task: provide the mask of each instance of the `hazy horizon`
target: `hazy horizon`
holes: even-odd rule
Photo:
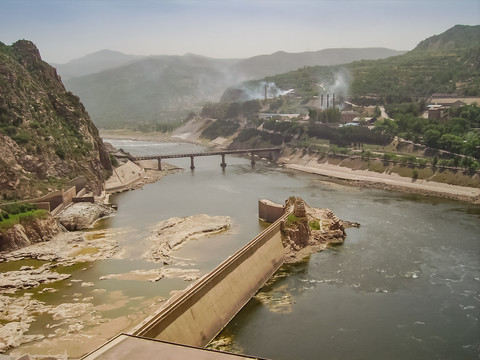
[[[333,48],[353,48],[382,47],[397,50],[411,50],[422,40],[441,33],[456,25],[477,25],[480,21],[480,0],[337,0],[222,0],[68,0],[0,0],[3,17],[0,23],[0,40],[8,45],[20,39],[31,40],[38,46],[44,61],[60,64],[106,49],[132,55],[180,55],[191,53],[214,58],[245,58],[282,51],[295,53]]]

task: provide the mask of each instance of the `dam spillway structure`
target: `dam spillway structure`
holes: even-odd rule
[[[283,206],[263,199],[259,201],[259,219],[274,222],[240,249],[207,274],[178,294],[169,299],[163,306],[133,329],[127,334],[120,334],[96,350],[81,359],[86,360],[105,360],[148,359],[157,352],[168,353],[171,360],[184,359],[186,352],[192,352],[187,358],[196,359],[226,360],[235,359],[258,359],[260,358],[217,352],[206,354],[202,348],[215,338],[266,282],[285,262],[297,262],[309,253],[298,249],[318,251],[320,244],[311,244],[319,236],[313,236],[309,224],[319,213],[322,218],[319,223],[322,239],[339,244],[345,237],[343,222],[327,209],[316,209],[308,207],[301,198],[290,197]],[[296,221],[287,220],[292,213]]]

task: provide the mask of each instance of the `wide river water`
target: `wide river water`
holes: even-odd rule
[[[186,168],[185,172],[166,177],[139,190],[116,195],[113,199],[119,206],[118,215],[110,220],[108,226],[135,227],[138,239],[142,239],[144,230],[154,222],[174,216],[185,216],[202,213],[231,216],[234,225],[231,230],[215,237],[193,242],[181,249],[176,255],[191,259],[202,273],[208,271],[255,236],[265,226],[258,221],[257,201],[263,197],[282,204],[289,196],[300,196],[311,206],[331,209],[340,218],[361,223],[360,229],[348,229],[345,244],[316,254],[297,265],[284,266],[229,324],[219,337],[229,339],[230,350],[273,359],[471,359],[480,357],[480,207],[462,202],[345,186],[330,181],[320,176],[285,170],[267,162],[259,162],[252,168],[248,158],[227,156],[227,168],[222,172],[219,157],[195,158],[195,171],[189,169],[190,159],[177,159],[169,162]],[[179,153],[202,150],[198,146],[178,143],[163,144],[120,140],[109,140],[116,146],[137,155]]]
[[[233,225],[231,229],[218,235],[190,242],[173,254],[188,261],[172,266],[200,270],[200,275],[205,274],[257,235],[266,225],[258,221],[258,199],[265,198],[282,204],[289,196],[301,196],[311,207],[330,208],[339,218],[360,223],[362,227],[348,229],[345,244],[313,255],[300,264],[283,266],[268,283],[227,326],[214,343],[227,343],[227,350],[277,360],[292,359],[480,359],[480,206],[449,200],[346,186],[316,175],[287,170],[266,161],[258,161],[253,168],[248,158],[226,155],[227,168],[223,171],[220,166],[221,157],[195,157],[196,170],[190,171],[190,159],[169,159],[169,163],[185,168],[183,172],[165,177],[155,183],[146,185],[142,189],[116,194],[110,199],[118,205],[118,214],[99,223],[97,228],[114,231],[124,252],[121,259],[114,258],[72,268],[72,282],[56,285],[63,295],[38,294],[40,301],[67,302],[79,294],[91,296],[99,314],[110,319],[137,311],[146,299],[157,297],[169,297],[172,290],[180,290],[191,284],[180,279],[163,279],[157,282],[112,279],[100,280],[100,276],[133,270],[157,268],[162,265],[150,263],[142,259],[142,254],[150,246],[146,241],[154,224],[169,217],[202,214],[231,216]],[[197,152],[205,149],[200,146],[182,143],[161,143],[106,139],[118,148],[122,148],[134,155],[147,155]],[[81,288],[81,281],[94,283],[93,287]],[[31,329],[46,332],[43,323]],[[119,306],[104,307],[108,302]]]

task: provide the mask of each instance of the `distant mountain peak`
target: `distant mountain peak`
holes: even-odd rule
[[[471,26],[467,25],[455,25],[455,26],[438,35],[434,35],[420,42],[413,51],[417,52],[420,51],[435,51],[459,49],[463,49],[480,46],[480,25]]]

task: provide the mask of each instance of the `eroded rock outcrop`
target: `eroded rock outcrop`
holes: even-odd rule
[[[115,213],[115,210],[109,206],[98,203],[75,203],[70,206],[58,216],[59,221],[67,230],[72,231],[86,229],[90,227],[97,219],[111,215]]]
[[[186,242],[190,240],[217,233],[228,229],[231,225],[231,219],[227,216],[212,216],[202,214],[186,217],[175,217],[161,222],[157,224],[154,230],[154,234],[148,239],[155,244],[143,255],[148,261],[170,263],[170,253],[174,250],[180,248]]]
[[[14,293],[20,290],[34,288],[42,284],[46,284],[51,283],[69,278],[71,274],[61,274],[50,270],[58,265],[55,264],[47,263],[37,268],[31,267],[26,267],[19,270],[0,273],[0,293]]]
[[[49,214],[45,214],[43,218],[37,217],[33,217],[20,223],[16,224],[12,227],[4,232],[0,232],[0,252],[5,251],[9,251],[19,249],[36,243],[50,240],[61,231],[55,218]]]
[[[282,232],[283,243],[286,250],[285,262],[296,262],[315,252],[323,250],[326,246],[336,244],[342,244],[346,238],[345,228],[352,227],[358,227],[359,224],[340,220],[330,209],[323,209],[313,208],[307,205],[302,198],[295,197],[291,197],[286,201],[285,208],[285,213],[291,213],[283,223],[281,228]]]

